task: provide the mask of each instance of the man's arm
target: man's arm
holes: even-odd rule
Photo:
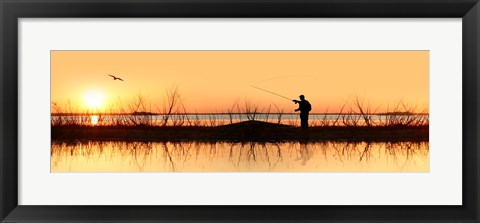
[[[299,108],[294,110],[296,111],[294,112],[296,112],[300,110],[300,101],[296,100],[292,100],[296,105],[298,103],[299,104]]]

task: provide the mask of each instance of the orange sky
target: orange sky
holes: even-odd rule
[[[286,112],[291,112],[298,107],[286,99],[255,89],[252,85],[269,90],[293,99],[298,99],[298,95],[303,94],[312,105],[312,112],[338,112],[341,106],[357,96],[364,99],[366,105],[381,111],[401,100],[418,108],[417,112],[427,112],[429,99],[429,51],[51,51],[51,101],[63,106],[69,101],[76,110],[83,110],[89,107],[88,97],[101,97],[105,99],[97,105],[100,110],[110,106],[115,107],[119,99],[125,103],[131,100],[140,93],[148,97],[156,113],[155,105],[161,106],[166,90],[177,85],[188,112],[225,112],[236,101],[248,101],[261,107],[277,105]],[[124,78],[124,82],[112,80],[108,73]]]

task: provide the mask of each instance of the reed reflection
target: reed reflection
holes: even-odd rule
[[[54,141],[52,145],[51,160],[51,172],[58,172],[429,172],[429,142],[340,142],[336,141],[328,142],[281,142],[277,143],[263,142],[240,142],[236,143],[228,142],[146,142],[102,141],[72,142],[62,142]]]

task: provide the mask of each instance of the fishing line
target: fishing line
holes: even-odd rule
[[[286,99],[291,101],[294,99],[291,99],[282,95],[276,93],[271,91],[260,88],[253,85],[251,87],[255,88],[262,91],[273,94]]]

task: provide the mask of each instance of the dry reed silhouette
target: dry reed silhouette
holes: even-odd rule
[[[140,93],[133,98],[130,102],[126,103],[118,99],[115,110],[111,107],[101,112],[90,109],[80,109],[69,102],[62,106],[52,101],[51,126],[93,126],[116,127],[197,127],[205,126],[214,127],[248,121],[257,121],[294,126],[299,126],[298,114],[286,113],[277,105],[273,105],[276,111],[272,112],[272,105],[262,107],[247,100],[242,103],[237,100],[224,112],[205,114],[194,113],[189,112],[182,100],[179,89],[175,86],[165,92],[165,98],[160,102],[161,106],[152,104],[150,98]],[[401,101],[397,102],[392,108],[388,108],[381,113],[364,104],[364,100],[357,97],[353,101],[345,103],[338,113],[328,113],[328,108],[322,113],[311,113],[309,126],[314,127],[429,127],[429,115],[415,113],[417,106],[409,105]]]

